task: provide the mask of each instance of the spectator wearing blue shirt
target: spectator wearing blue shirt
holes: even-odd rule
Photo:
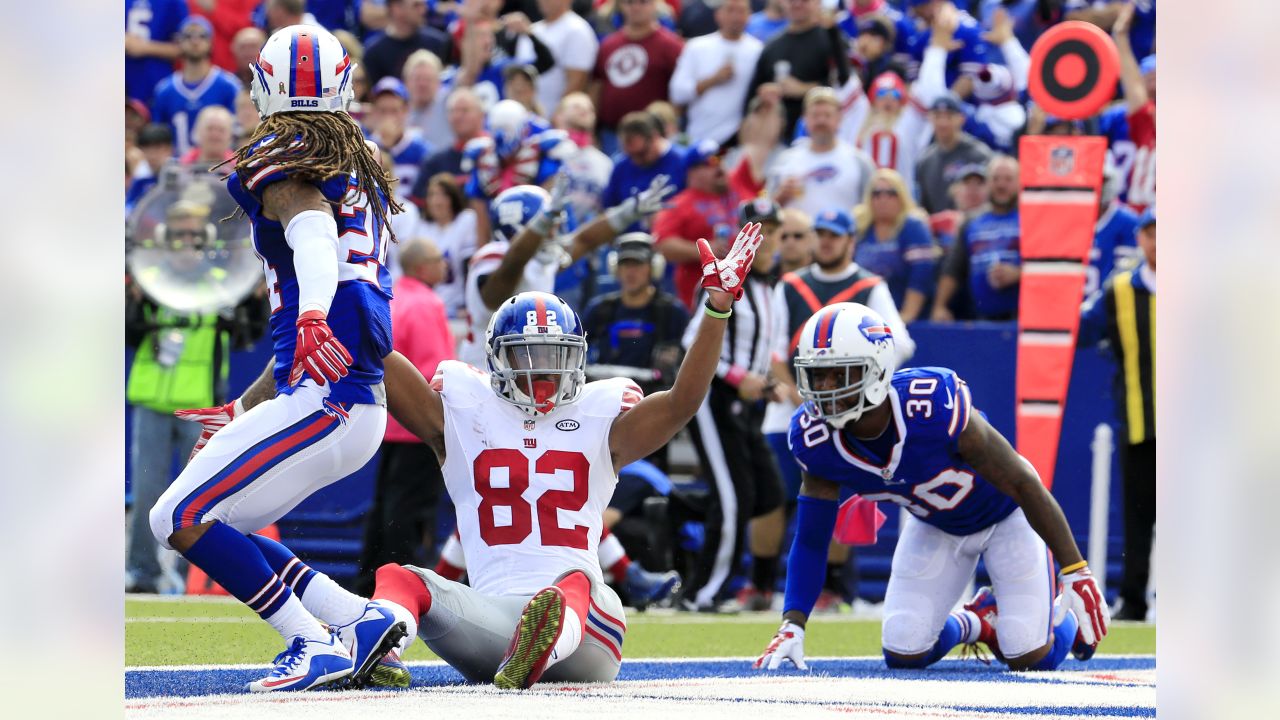
[[[431,147],[416,127],[407,127],[409,96],[404,84],[397,77],[387,76],[378,82],[372,90],[372,109],[365,121],[366,127],[371,139],[391,156],[393,164],[392,173],[398,180],[394,190],[399,199],[406,199],[415,183],[421,166],[431,153]]]
[[[1117,167],[1108,162],[1104,172],[1094,239],[1090,252],[1083,297],[1087,299],[1100,289],[1103,283],[1116,269],[1126,269],[1136,264],[1140,256],[1136,240],[1139,216],[1117,199],[1121,176]]]
[[[923,214],[916,206],[901,175],[893,169],[883,168],[874,172],[861,205],[855,208],[856,242],[853,259],[856,264],[884,279],[904,322],[909,323],[921,316],[934,289],[940,252],[931,235]]]
[[[667,175],[678,192],[685,188],[687,172],[687,153],[663,137],[662,121],[648,111],[637,111],[625,115],[620,122],[618,128],[622,152],[613,159],[615,163],[601,201],[602,208],[618,206],[629,197],[649,187],[654,178],[661,174]],[[625,229],[627,232],[646,229],[637,224]]]
[[[387,22],[385,33],[371,39],[366,46],[363,65],[367,74],[368,82],[374,84],[386,76],[400,76],[406,60],[414,52],[421,49],[427,49],[447,63],[453,54],[452,40],[449,35],[433,27],[425,26],[426,6],[424,0],[386,0]]]
[[[948,322],[956,320],[948,306],[957,291],[965,282],[972,302],[974,318],[981,320],[1013,320],[1017,318],[1021,269],[1018,201],[1019,187],[1019,167],[1016,159],[1001,155],[992,159],[988,167],[989,209],[974,216],[962,227],[944,262],[933,304],[932,317],[933,321]]]
[[[125,0],[125,72],[126,96],[150,104],[157,83],[173,71],[173,61],[179,56],[179,48],[174,39],[182,22],[189,16],[186,0]]]
[[[212,64],[211,57],[213,29],[209,21],[201,16],[190,16],[182,23],[178,36],[178,44],[183,62],[183,67],[158,83],[155,90],[152,111],[154,121],[169,124],[173,132],[177,154],[184,154],[193,147],[195,119],[204,108],[217,105],[226,108],[230,113],[235,113],[237,96],[242,88],[240,81],[232,74]]]
[[[929,45],[933,31],[950,32],[953,42],[960,45],[948,53],[946,68],[946,84],[961,97],[968,97],[971,89],[971,76],[989,61],[989,46],[977,21],[966,12],[955,7],[953,0],[909,0],[911,12],[916,18],[916,32],[911,45],[912,59],[917,64],[923,60],[924,51]]]

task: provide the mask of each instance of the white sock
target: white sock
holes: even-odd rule
[[[961,625],[962,628],[969,627],[968,636],[961,636],[961,643],[970,644],[977,641],[981,631],[981,621],[977,615],[971,611],[962,609],[958,611],[953,612],[952,615],[962,618]]]
[[[303,592],[297,594],[306,610],[325,623],[336,626],[345,625],[358,619],[364,612],[367,599],[347,591],[326,575],[314,571]]]
[[[308,640],[328,641],[329,634],[315,617],[307,611],[296,595],[291,595],[277,611],[265,619],[274,628],[288,641],[295,637],[300,636]]]
[[[573,608],[565,607],[564,616],[560,632],[546,666],[548,668],[563,660],[567,659],[580,645],[582,640],[582,620]]]
[[[598,547],[598,557],[601,567],[607,570],[619,561],[626,557],[626,552],[622,545],[615,535],[611,533],[607,536],[602,538]],[[620,582],[625,578],[614,578],[615,581]]]
[[[462,569],[466,569],[466,562],[463,548],[456,534],[450,534],[441,550],[441,558],[454,567]]]
[[[412,612],[406,608],[394,602],[385,599],[381,599],[377,601],[392,612],[396,620],[405,622],[407,633],[403,639],[399,642],[396,649],[399,654],[403,655],[410,645],[417,634],[418,623]]]

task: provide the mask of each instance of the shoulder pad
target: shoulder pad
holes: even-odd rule
[[[589,416],[607,418],[614,418],[633,408],[643,398],[644,393],[635,382],[627,378],[611,378],[590,382],[585,386],[577,403],[581,405],[583,413]]]
[[[485,136],[480,136],[472,139],[466,142],[463,149],[464,156],[474,158],[493,148],[494,144],[492,138]]]
[[[487,373],[466,363],[455,360],[444,360],[438,366],[437,371],[431,382],[433,388],[437,390],[448,404],[459,406],[472,406],[489,400],[493,395]]]
[[[900,398],[905,421],[913,427],[931,426],[945,432],[952,439],[956,439],[966,426],[972,409],[972,399],[967,384],[951,369],[939,367],[908,368],[894,374],[893,385]]]

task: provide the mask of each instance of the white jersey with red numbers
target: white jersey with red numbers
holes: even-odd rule
[[[487,352],[485,342],[486,331],[493,312],[485,305],[480,293],[479,280],[496,271],[510,246],[507,241],[493,241],[480,248],[471,259],[464,289],[464,305],[468,318],[468,333],[458,351],[458,359],[479,368],[487,368]],[[512,295],[528,291],[553,292],[559,265],[548,261],[551,256],[537,253],[525,267],[522,278]]]
[[[1156,199],[1156,113],[1154,101],[1149,101],[1145,106],[1128,115],[1129,135],[1135,147],[1134,159],[1127,189],[1127,202],[1136,212],[1141,213],[1146,207],[1155,203]]]
[[[597,552],[605,510],[618,482],[608,443],[613,420],[639,402],[643,393],[633,381],[619,378],[586,383],[578,399],[535,418],[498,396],[491,387],[489,375],[458,361],[442,361],[431,384],[443,396],[446,457],[442,469],[448,492],[456,507],[458,533],[463,546],[471,586],[477,593],[495,595],[531,595],[550,585],[568,570],[581,569],[597,583],[603,583]]]

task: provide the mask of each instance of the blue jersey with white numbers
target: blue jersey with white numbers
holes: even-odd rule
[[[221,105],[234,115],[237,96],[242,88],[241,82],[233,74],[214,66],[208,75],[194,86],[188,85],[182,78],[181,72],[175,72],[157,84],[152,105],[153,122],[170,124],[173,132],[175,155],[183,155],[194,145],[194,127],[199,112],[210,105]]]
[[[333,205],[339,238],[339,281],[327,318],[330,328],[354,359],[347,376],[336,382],[325,382],[331,387],[329,398],[337,402],[375,403],[372,387],[383,381],[383,357],[392,350],[390,303],[393,282],[385,265],[388,237],[353,174],[341,174],[316,185]],[[262,195],[267,186],[286,179],[289,173],[277,166],[262,162],[242,174],[234,172],[227,181],[229,190],[251,221],[255,248],[264,263],[272,313],[270,320],[275,359],[274,376],[278,393],[290,394],[293,388],[287,384],[295,350],[299,292],[292,251],[280,222],[263,217]],[[378,201],[386,205],[388,200],[379,192]]]
[[[126,33],[155,42],[176,42],[176,34],[183,21],[187,18],[189,11],[185,0],[125,0]],[[126,96],[150,104],[157,83],[173,71],[174,64],[172,60],[158,57],[131,57],[125,56],[125,84]]]
[[[892,502],[905,508],[922,521],[954,535],[968,535],[988,527],[1007,517],[1017,506],[1013,500],[985,481],[959,456],[958,441],[973,409],[969,388],[952,370],[939,367],[925,367],[900,370],[893,375],[889,396],[894,418],[881,438],[864,442],[809,416],[802,406],[792,417],[787,442],[798,463],[807,473],[843,486],[869,500]]]

